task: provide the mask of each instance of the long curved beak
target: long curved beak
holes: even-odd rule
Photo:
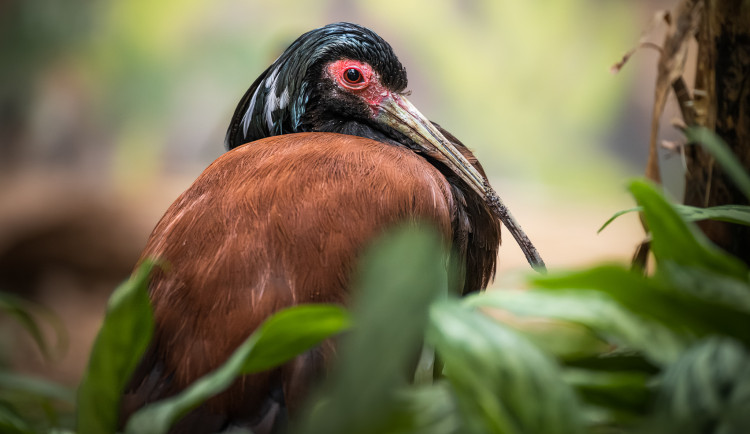
[[[460,152],[409,100],[399,94],[389,94],[379,104],[380,109],[377,117],[379,121],[406,135],[420,147],[422,151],[444,163],[469,186],[482,197],[486,195],[488,184],[486,180],[476,169]]]
[[[422,151],[447,165],[450,170],[458,176],[484,200],[511,233],[521,248],[531,266],[538,271],[542,272],[546,270],[544,262],[536,249],[515,219],[485,178],[479,172],[460,152],[414,105],[401,95],[389,93],[378,103],[377,120],[404,134],[420,147]]]

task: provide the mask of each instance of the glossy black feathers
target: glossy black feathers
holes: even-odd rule
[[[327,118],[307,111],[310,105],[319,106],[319,102],[325,99],[327,89],[323,85],[323,66],[328,62],[344,58],[366,62],[378,72],[384,85],[395,92],[403,91],[407,85],[406,72],[388,43],[371,30],[352,23],[335,23],[305,33],[289,46],[280,57],[259,76],[241,99],[235,111],[224,141],[228,150],[248,142],[271,136],[298,132],[317,131],[339,132],[369,137],[371,128],[365,127],[366,133],[356,134],[363,126],[343,125],[340,119]],[[366,118],[361,123],[366,124]]]

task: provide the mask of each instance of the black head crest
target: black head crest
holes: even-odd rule
[[[396,91],[404,90],[407,84],[406,71],[398,60],[389,44],[374,32],[359,25],[348,23],[335,23],[305,33],[290,45],[254,82],[242,98],[236,108],[225,138],[226,148],[231,149],[248,142],[275,135],[305,131],[301,124],[314,84],[311,80],[318,80],[324,63],[328,61],[345,58],[367,62],[380,74],[383,84]]]

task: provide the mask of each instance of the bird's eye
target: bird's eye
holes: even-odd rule
[[[354,68],[348,68],[344,73],[344,78],[348,83],[353,84],[357,84],[363,81],[362,73],[358,69]]]
[[[366,63],[345,59],[332,62],[327,66],[327,72],[337,85],[347,91],[360,91],[368,87],[371,80],[376,77],[373,73],[371,67]]]

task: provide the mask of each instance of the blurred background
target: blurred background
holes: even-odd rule
[[[213,159],[222,154],[224,133],[236,103],[252,82],[300,33],[336,21],[351,21],[370,27],[390,42],[408,72],[412,103],[475,150],[496,189],[532,239],[551,269],[571,268],[600,261],[627,261],[643,235],[636,216],[625,216],[597,236],[597,229],[616,211],[634,206],[623,188],[627,179],[644,173],[658,52],[641,49],[618,75],[610,72],[611,66],[636,44],[658,10],[673,6],[671,1],[567,0],[504,1],[490,0],[264,1],[234,0],[90,1],[1,0],[0,5],[0,291],[19,294],[53,310],[62,319],[69,341],[47,361],[10,318],[0,317],[0,361],[21,372],[38,373],[73,386],[78,382],[111,291],[130,273],[148,235],[167,207]],[[528,269],[520,249],[508,236],[501,250],[500,268],[495,287],[506,285]],[[680,196],[681,157],[664,153],[665,183],[675,196]],[[667,122],[677,110],[672,102],[665,112],[661,139],[677,137]],[[648,39],[660,44],[665,28],[657,26]]]

